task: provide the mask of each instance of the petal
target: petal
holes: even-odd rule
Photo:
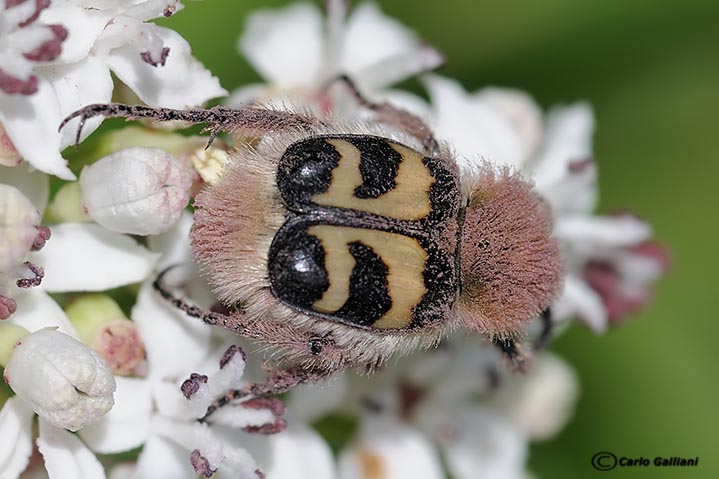
[[[112,233],[94,224],[72,223],[63,223],[52,227],[52,237],[43,249],[34,255],[35,261],[45,267],[44,289],[50,292],[81,291],[101,291],[129,284],[141,282],[151,273],[159,255],[152,253],[138,244],[128,236]]]
[[[38,91],[32,95],[6,95],[0,91],[0,121],[17,150],[25,160],[37,169],[67,180],[74,180],[75,176],[68,168],[65,161],[60,154],[61,136],[58,132],[58,127],[62,118],[59,104],[51,84],[41,77],[38,83]]]
[[[212,98],[227,95],[227,91],[221,87],[218,80],[197,60],[191,55],[190,46],[187,41],[174,31],[163,27],[155,26],[152,31],[161,38],[165,46],[170,49],[166,62],[163,66],[154,67],[144,62],[140,56],[141,52],[139,47],[134,45],[126,45],[111,51],[106,59],[107,64],[120,79],[136,93],[141,100],[151,106],[160,106],[172,108],[185,108],[199,105]]]
[[[579,214],[575,215],[565,215],[559,218],[555,227],[555,233],[560,240],[573,243],[573,247],[586,250],[590,253],[597,247],[621,247],[633,245],[648,240],[652,235],[651,227],[648,223],[631,215],[609,216],[591,216]]]
[[[268,479],[280,479],[284,478],[303,479],[332,479],[337,477],[332,452],[324,439],[310,428],[300,424],[296,424],[279,434],[273,435],[269,439],[271,453],[268,466],[261,469]]]
[[[386,477],[394,479],[431,479],[444,477],[437,452],[428,439],[412,428],[393,418],[364,417],[363,430],[359,441],[341,453],[339,459],[339,476],[343,479],[363,479],[369,477]]]
[[[356,8],[347,22],[345,42],[342,57],[343,62],[342,71],[348,73],[366,88],[373,89],[382,88],[402,80],[423,70],[427,71],[441,64],[443,59],[436,51],[422,46],[416,34],[396,20],[384,14],[375,3],[362,3]]]
[[[159,235],[150,236],[147,238],[149,250],[163,254],[157,265],[157,269],[161,270],[175,264],[184,264],[192,262],[192,250],[190,245],[189,236],[193,221],[192,213],[185,211],[182,216],[172,228],[165,232]]]
[[[293,419],[309,422],[339,408],[345,399],[349,385],[349,380],[346,374],[341,374],[336,377],[326,381],[305,385],[298,387],[292,391],[288,404],[288,410],[292,415]]]
[[[185,377],[210,353],[211,347],[210,340],[211,328],[195,318],[191,318],[161,298],[154,290],[150,281],[144,283],[139,293],[137,302],[132,311],[132,318],[136,323],[145,344],[148,360],[149,373],[151,377],[179,379]]]
[[[523,153],[526,159],[534,154],[542,141],[543,135],[542,112],[532,97],[523,91],[507,88],[487,87],[475,93],[474,98],[478,101],[483,102],[495,109],[509,120],[518,134],[523,146]]]
[[[290,86],[309,86],[320,74],[322,66],[323,44],[322,30],[323,26],[321,14],[316,6],[305,3],[300,3],[278,10],[262,10],[254,12],[248,17],[245,30],[239,41],[239,49],[261,76],[270,83],[282,88]]]
[[[148,245],[151,250],[163,254],[155,269],[162,270],[170,266],[180,266],[172,275],[177,284],[183,284],[187,292],[188,297],[192,298],[193,302],[204,308],[208,308],[217,301],[206,281],[199,273],[193,261],[193,255],[189,239],[189,235],[193,222],[193,217],[191,213],[186,211],[177,223],[168,231],[162,234],[148,237]]]
[[[420,117],[421,118],[431,118],[432,114],[431,108],[427,101],[417,95],[403,90],[394,89],[392,90],[386,91],[381,94],[382,99],[394,106],[403,109]]]
[[[502,479],[523,478],[528,449],[527,440],[509,421],[495,413],[473,409],[464,411],[458,416],[453,437],[447,443],[444,450],[449,470],[456,479],[474,479],[481,475],[481,477]]]
[[[583,160],[568,164],[566,175],[557,182],[550,185],[544,185],[538,190],[544,199],[548,201],[556,216],[564,214],[592,212],[596,207],[598,199],[597,172],[596,166],[592,160]]]
[[[49,177],[44,173],[37,171],[32,171],[28,165],[21,165],[16,167],[0,167],[0,183],[12,185],[22,192],[34,205],[38,210],[42,214],[47,206],[49,195]]]
[[[56,327],[60,331],[77,339],[77,334],[64,311],[42,288],[30,288],[21,292],[14,296],[17,303],[17,311],[7,321],[19,325],[32,332],[49,327]]]
[[[87,105],[95,103],[106,103],[111,100],[113,85],[109,70],[101,61],[93,57],[89,57],[83,61],[68,65],[56,65],[44,67],[37,69],[52,86],[59,103],[61,119]],[[79,118],[71,121],[62,128],[61,148],[75,143],[77,130],[79,126]],[[101,118],[91,118],[85,124],[82,131],[81,140],[85,138],[97,128],[101,122]]]
[[[93,451],[104,454],[112,454],[129,450],[142,445],[150,435],[150,422],[153,406],[149,382],[143,379],[116,376],[115,406],[107,414],[96,422],[87,426],[79,432],[80,436]]]
[[[32,424],[34,413],[17,397],[11,397],[5,403],[0,412],[0,450],[0,476],[4,479],[17,479],[27,466],[32,452]]]
[[[180,479],[197,479],[197,475],[192,468],[190,461],[190,451],[164,438],[153,435],[146,442],[137,462],[137,468],[132,478],[139,479],[167,478]]]
[[[576,317],[595,333],[600,333],[606,331],[608,318],[601,297],[583,281],[572,275],[568,275],[565,279],[564,289],[560,296],[552,307],[553,316],[558,320],[566,319],[570,317]]]
[[[155,408],[160,415],[179,420],[192,421],[196,420],[198,416],[193,413],[187,400],[181,392],[181,387],[178,383],[179,381],[159,380],[158,376],[153,376],[152,387],[152,395],[154,399]],[[202,413],[206,412],[206,408]]]
[[[483,159],[499,165],[520,166],[523,159],[521,142],[517,133],[508,120],[494,109],[480,101],[472,99],[456,81],[434,75],[426,76],[425,83],[436,111],[436,133],[438,137],[448,140],[458,154],[457,160],[462,171],[468,171],[480,167]]]
[[[66,64],[78,62],[87,56],[98,37],[104,29],[107,23],[112,17],[112,13],[93,8],[83,8],[70,1],[54,0],[49,8],[42,11],[40,21],[46,24],[62,24],[68,31],[68,37],[63,41],[61,53],[54,63],[59,64]]]
[[[77,436],[65,430],[53,426],[40,417],[39,422],[39,436],[37,440],[37,445],[44,459],[50,479],[62,479],[66,478],[81,479],[102,479],[106,477],[103,467],[93,453],[81,442]]]
[[[594,116],[590,105],[586,103],[578,103],[572,106],[556,108],[551,111],[548,117],[544,144],[542,150],[527,168],[534,173],[535,184],[540,190],[549,188],[560,181],[563,177],[569,173],[569,165],[573,162],[591,159],[592,155],[592,138],[594,130]]]

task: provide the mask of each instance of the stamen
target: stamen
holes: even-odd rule
[[[22,278],[17,280],[16,285],[20,288],[26,289],[40,285],[44,276],[44,269],[41,267],[30,262],[23,262],[24,265],[29,271],[33,276],[28,278]]]

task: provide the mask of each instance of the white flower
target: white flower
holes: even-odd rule
[[[432,70],[444,61],[437,51],[421,42],[415,34],[395,20],[383,14],[375,3],[363,3],[345,20],[347,5],[343,0],[327,1],[328,9],[326,22],[317,6],[306,3],[299,3],[277,10],[261,10],[249,15],[245,32],[239,41],[239,48],[258,72],[270,83],[270,88],[260,85],[247,86],[235,91],[227,103],[236,105],[270,96],[277,92],[293,95],[325,112],[330,99],[324,92],[328,83],[342,74],[348,74],[361,90],[368,93],[376,92],[422,71]]]
[[[189,200],[193,177],[192,171],[162,149],[138,148],[128,148],[109,155],[84,168],[80,180],[84,207],[91,218],[107,229],[118,232],[141,235],[159,234],[167,230],[178,220]]]
[[[59,151],[74,142],[78,123],[74,120],[58,133],[58,126],[63,118],[86,104],[110,102],[113,89],[111,71],[148,105],[180,108],[193,106],[226,93],[217,80],[192,56],[187,42],[174,31],[146,22],[160,16],[169,16],[183,7],[177,0],[116,1],[118,2],[53,0],[32,23],[33,46],[50,41],[53,46],[52,55],[41,56],[42,62],[23,63],[22,77],[27,77],[23,88],[0,88],[0,121],[19,154],[37,169],[67,179],[74,179]],[[2,21],[6,23],[7,39],[3,38],[0,45],[18,45],[15,36],[30,36],[29,26],[24,26],[27,16],[14,15],[16,9],[35,9],[36,1],[27,0],[3,12]],[[26,50],[9,48],[0,52],[0,69],[9,62],[15,66]],[[100,124],[100,119],[91,119],[83,130],[85,137]],[[55,38],[40,37],[49,31]],[[58,35],[61,28],[68,36]]]
[[[44,329],[24,337],[16,346],[6,366],[4,376],[7,383],[38,415],[57,427],[77,431],[107,413],[113,405],[113,393],[116,386],[111,371],[95,351],[69,336],[54,330]]]

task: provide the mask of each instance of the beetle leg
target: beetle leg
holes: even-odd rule
[[[515,371],[524,372],[528,369],[531,360],[531,356],[528,356],[526,352],[522,351],[522,345],[513,339],[496,339],[492,342],[499,348],[510,365]]]
[[[281,394],[290,390],[302,384],[316,382],[330,375],[324,371],[306,370],[297,368],[295,369],[289,369],[272,371],[266,381],[259,383],[251,384],[242,389],[230,390],[225,394],[212,402],[204,416],[198,420],[205,423],[214,412],[235,400],[251,397],[255,397]]]
[[[237,109],[220,106],[216,106],[209,109],[195,108],[178,110],[167,108],[156,108],[138,105],[129,105],[116,103],[92,104],[84,107],[65,118],[59,126],[59,131],[72,119],[80,117],[76,138],[76,144],[80,142],[81,133],[87,119],[98,116],[109,118],[121,117],[127,120],[148,119],[159,122],[179,120],[191,124],[207,124],[211,135],[208,146],[212,141],[219,131],[242,131],[250,134],[305,129],[318,125],[319,121],[311,116],[290,112],[254,107],[246,107]]]
[[[164,283],[164,278],[168,272],[178,265],[171,265],[162,271],[153,282],[153,288],[166,300],[178,309],[191,317],[197,318],[207,324],[215,326],[219,326],[243,336],[252,337],[247,326],[240,320],[241,314],[226,315],[221,313],[206,310],[189,302],[173,293],[169,287]]]
[[[545,349],[551,342],[554,329],[550,307],[541,312],[540,318],[542,325],[542,329],[539,335],[535,340],[533,346],[535,350],[539,351]]]

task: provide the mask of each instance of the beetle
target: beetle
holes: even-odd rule
[[[527,322],[547,311],[561,285],[563,270],[558,244],[552,236],[551,215],[547,206],[521,174],[485,161],[473,170],[460,171],[449,145],[436,139],[421,118],[386,103],[374,104],[363,99],[355,90],[357,99],[373,113],[372,121],[343,121],[292,110],[257,106],[177,110],[118,104],[92,104],[67,117],[60,126],[79,116],[78,139],[85,120],[97,116],[208,124],[210,143],[220,131],[239,133],[256,140],[242,142],[216,183],[206,185],[196,196],[191,241],[195,260],[227,312],[204,311],[174,294],[164,282],[165,270],[154,283],[161,295],[188,314],[251,339],[276,351],[275,367],[266,383],[252,385],[218,400],[207,413],[242,395],[279,393],[304,382],[315,381],[348,368],[370,373],[380,368],[390,356],[436,345],[447,333],[462,327],[477,331],[498,344],[516,364],[523,359],[517,346]]]

